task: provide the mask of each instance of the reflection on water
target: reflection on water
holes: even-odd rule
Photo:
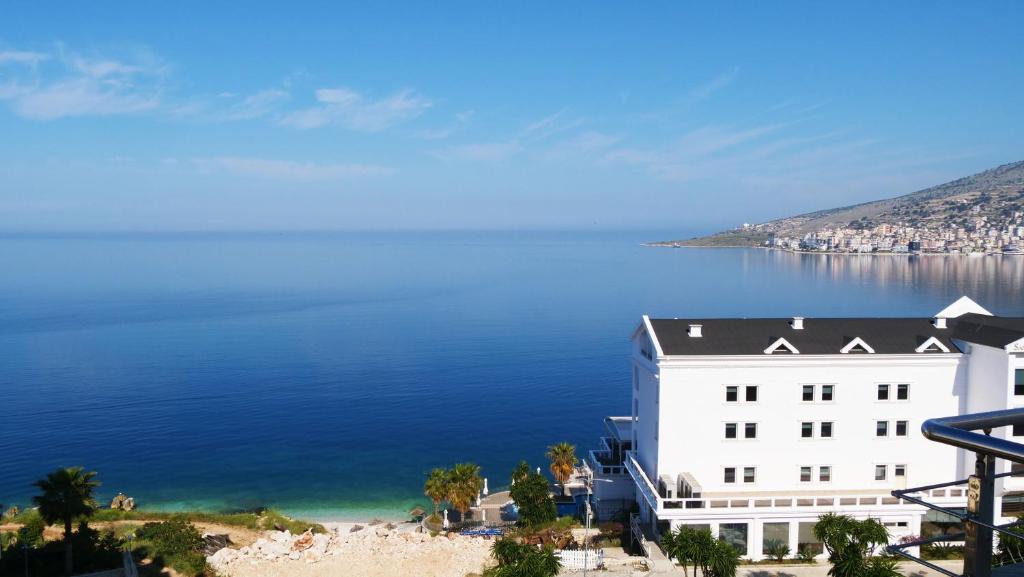
[[[101,472],[104,494],[125,491],[146,506],[250,507],[270,504],[287,510],[357,516],[400,513],[419,501],[425,471],[472,459],[498,486],[521,457],[540,464],[547,445],[564,439],[587,448],[601,432],[603,416],[629,412],[629,335],[644,312],[656,316],[931,316],[964,293],[1001,315],[1024,315],[1024,257],[969,257],[817,255],[748,249],[659,249],[643,247],[636,235],[560,233],[449,233],[443,234],[213,235],[88,238],[0,238],[0,502],[26,504],[34,478],[58,465],[84,464]]]

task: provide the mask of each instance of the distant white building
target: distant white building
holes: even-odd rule
[[[965,296],[932,318],[651,319],[645,316],[632,336],[632,415],[605,419],[609,434],[589,457],[598,512],[606,517],[627,507],[637,511],[633,521],[651,537],[682,524],[705,527],[732,542],[746,558],[759,559],[774,540],[787,544],[794,555],[804,546],[820,551],[811,531],[818,516],[829,511],[882,520],[894,538],[922,533],[922,521],[930,527],[946,521],[924,508],[892,497],[891,490],[963,479],[973,472],[973,455],[924,439],[919,425],[930,418],[1024,406],[1024,318],[998,318]],[[1000,484],[1004,514],[1019,510],[1024,479],[1008,478]],[[965,488],[933,490],[927,498],[952,509],[966,506]],[[992,432],[996,435],[1024,434],[1022,430]]]

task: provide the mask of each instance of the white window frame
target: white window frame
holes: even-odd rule
[[[832,465],[818,465],[818,474],[817,483],[831,483],[832,481],[834,471]],[[822,473],[822,469],[828,469],[828,480],[821,480]]]
[[[887,420],[875,420],[875,431],[874,435],[876,439],[879,438],[890,438],[890,422]],[[878,426],[881,422],[885,424],[885,435],[878,435]]]
[[[879,483],[888,481],[888,474],[889,464],[875,464],[874,467],[873,477],[874,481]],[[879,468],[882,468],[883,472],[883,477],[879,480],[878,475]]]

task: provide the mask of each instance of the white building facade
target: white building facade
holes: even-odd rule
[[[1024,318],[999,318],[965,297],[931,318],[802,319],[643,319],[632,338],[632,415],[605,419],[609,434],[589,456],[598,513],[605,516],[628,507],[638,512],[633,520],[651,537],[682,524],[705,527],[734,544],[745,558],[760,559],[779,542],[795,555],[802,550],[821,554],[812,530],[819,515],[829,512],[876,518],[886,525],[893,539],[922,533],[922,522],[931,530],[954,519],[931,516],[925,508],[890,496],[893,490],[963,479],[973,472],[973,455],[924,439],[919,430],[924,419],[1024,406]],[[931,491],[928,500],[953,509],[966,506],[965,487]],[[1024,478],[1008,478],[999,488],[1008,503],[1024,492]],[[1022,431],[993,431],[1000,436],[1024,435]]]

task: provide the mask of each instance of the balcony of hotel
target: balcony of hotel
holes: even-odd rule
[[[589,451],[588,464],[595,474],[603,476],[626,476],[626,471],[624,462],[627,453],[632,447],[632,417],[607,417],[604,422],[609,435],[600,438],[600,448]]]
[[[704,492],[690,473],[681,473],[674,478],[670,475],[661,475],[656,484],[651,480],[637,461],[633,450],[626,453],[625,468],[647,503],[660,517],[703,517],[733,514],[738,511],[751,512],[786,512],[803,511],[813,515],[840,507],[846,510],[864,507],[875,511],[881,508],[893,506],[916,506],[909,501],[891,496],[889,488],[861,490],[754,491]],[[920,496],[953,506],[962,505],[966,499],[966,489],[936,489]]]

